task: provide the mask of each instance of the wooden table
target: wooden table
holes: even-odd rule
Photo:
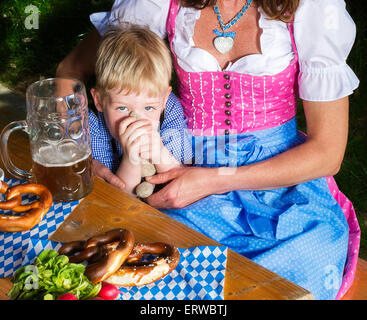
[[[181,248],[187,248],[202,245],[219,245],[218,243],[178,222],[158,210],[104,182],[100,179],[96,178],[93,192],[83,199],[80,203],[49,239],[56,241],[69,241],[87,238],[94,234],[118,227],[127,228],[133,232],[137,241],[161,241],[170,243]],[[297,299],[313,299],[312,294],[306,290],[249,260],[231,250],[228,250],[224,289],[224,299],[238,300],[243,299],[272,299],[276,300]],[[14,163],[22,169],[30,169],[30,156],[27,136],[22,133],[17,133],[10,139],[12,159]],[[10,108],[1,109],[0,130],[10,121],[24,119],[25,113]],[[7,279],[0,279],[0,299],[7,299],[7,294],[11,287],[11,282]],[[6,171],[6,177],[12,178]],[[0,159],[0,167],[4,167]]]

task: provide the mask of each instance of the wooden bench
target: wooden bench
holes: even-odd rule
[[[358,260],[356,273],[354,281],[351,287],[342,299],[343,300],[367,300],[367,261],[364,260],[360,258]]]

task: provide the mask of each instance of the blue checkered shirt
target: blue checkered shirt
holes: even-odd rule
[[[190,163],[192,158],[192,152],[191,141],[187,133],[186,119],[184,116],[181,103],[175,95],[171,93],[167,101],[164,117],[160,127],[160,134],[163,144],[172,154],[176,159],[182,163]],[[98,112],[96,116],[90,109],[89,111],[89,118],[91,138],[92,157],[108,167],[112,172],[116,172],[120,164],[123,152],[120,143],[115,139],[111,135],[107,128],[103,114],[104,113]]]

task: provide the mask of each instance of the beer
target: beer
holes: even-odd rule
[[[60,152],[57,157],[50,146],[45,148],[41,148],[38,153],[34,154],[33,159],[32,173],[35,182],[46,186],[51,192],[53,197],[53,201],[58,202],[66,202],[80,199],[88,194],[92,191],[93,187],[92,157],[90,152],[84,155],[80,150],[72,150],[69,148],[63,150],[60,157]]]
[[[0,133],[0,155],[5,168],[15,177],[21,180],[27,180],[44,185],[51,191],[54,202],[64,202],[78,200],[86,196],[93,188],[93,179],[91,149],[91,143],[89,127],[87,96],[84,84],[74,79],[62,78],[51,78],[38,81],[30,85],[27,89],[26,95],[27,115],[25,120],[10,122]],[[32,172],[19,169],[12,163],[8,150],[9,135],[16,130],[22,130],[28,134],[32,159]]]

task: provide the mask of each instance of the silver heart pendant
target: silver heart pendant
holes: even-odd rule
[[[234,39],[230,37],[226,37],[220,36],[222,37],[216,37],[214,40],[214,46],[218,52],[219,51],[222,54],[224,54],[228,52],[232,49],[234,43]]]

